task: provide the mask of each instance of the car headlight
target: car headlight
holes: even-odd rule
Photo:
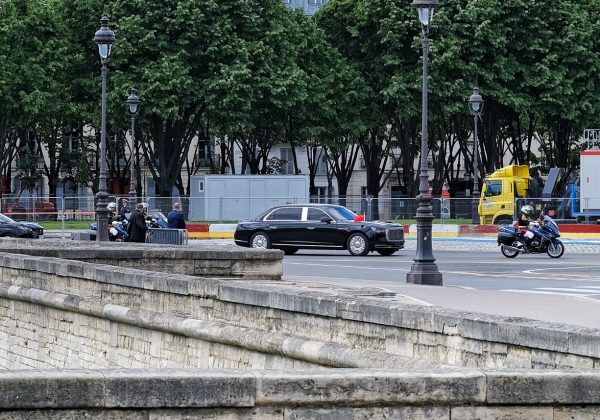
[[[386,228],[382,227],[380,227],[372,226],[371,229],[373,232],[380,233],[384,233],[386,230]]]
[[[24,232],[30,232],[31,230],[30,228],[23,226],[18,226],[18,229]]]

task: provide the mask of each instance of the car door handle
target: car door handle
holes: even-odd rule
[[[309,230],[314,230],[315,228],[316,227],[310,226],[306,228]]]

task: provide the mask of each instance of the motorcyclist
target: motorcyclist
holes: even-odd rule
[[[114,221],[116,217],[117,205],[115,202],[109,202],[107,206],[108,211],[109,211],[108,218],[108,222],[110,225]]]
[[[518,229],[518,233],[523,237],[526,245],[529,245],[531,241],[534,237],[534,233],[529,230],[531,226],[536,221],[532,221],[532,217],[534,212],[534,208],[530,205],[525,205],[521,207],[520,212],[519,218],[513,223],[513,226]]]

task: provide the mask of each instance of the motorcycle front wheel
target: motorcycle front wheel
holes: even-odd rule
[[[547,255],[552,258],[557,258],[561,257],[564,253],[564,246],[561,241],[556,240],[558,241],[551,242],[548,246]]]
[[[508,258],[515,258],[519,253],[519,251],[512,249],[507,248],[503,243],[501,246],[501,251],[504,256]],[[516,248],[518,244],[518,242],[514,242],[511,246],[511,247]]]

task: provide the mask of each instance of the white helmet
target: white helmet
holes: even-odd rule
[[[111,211],[113,210],[116,210],[117,208],[117,204],[114,202],[110,202],[109,204],[108,202],[107,209]]]
[[[522,214],[529,216],[533,215],[534,210],[532,206],[530,205],[524,205],[526,206],[522,206],[521,209],[520,208]]]

